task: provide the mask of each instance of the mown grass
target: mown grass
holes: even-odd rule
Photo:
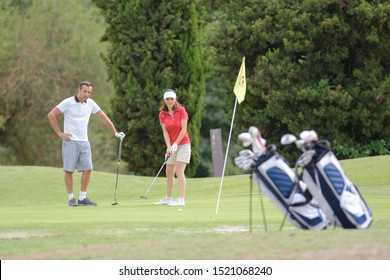
[[[113,207],[116,173],[93,172],[87,196],[98,203],[99,207],[68,207],[62,172],[60,168],[29,166],[0,166],[0,259],[181,259],[186,260],[207,259],[390,259],[390,156],[340,161],[348,177],[355,182],[373,212],[374,222],[368,230],[348,230],[333,228],[319,232],[300,230],[287,223],[281,232],[278,230],[284,216],[263,196],[268,231],[265,231],[257,186],[253,186],[252,232],[249,232],[249,175],[227,176],[224,180],[218,215],[216,209],[220,178],[201,178],[187,179],[187,204],[180,213],[176,207],[157,206],[152,203],[163,197],[165,190],[165,178],[161,177],[156,180],[147,200],[141,199],[154,177],[119,175],[117,198],[120,204]],[[77,197],[80,174],[75,174],[75,194]]]

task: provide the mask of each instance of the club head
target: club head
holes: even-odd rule
[[[280,141],[280,142],[282,145],[286,145],[296,142],[297,139],[296,136],[295,136],[291,134],[286,134],[284,135],[283,135]]]
[[[120,203],[117,202],[115,202],[110,205],[114,205],[112,206],[117,205]]]
[[[147,199],[147,196],[140,196],[141,199]]]
[[[254,126],[250,126],[248,130],[248,132],[251,136],[252,137],[257,137],[258,133],[259,135],[259,130],[258,128]]]
[[[245,132],[238,135],[238,142],[244,146],[245,147],[247,147],[252,144],[252,138],[250,134],[247,132]]]
[[[318,139],[317,133],[313,130],[305,130],[300,133],[300,137],[305,143],[314,142],[312,141],[317,141]]]

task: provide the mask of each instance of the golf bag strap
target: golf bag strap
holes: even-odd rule
[[[303,206],[307,204],[311,201],[313,197],[311,193],[310,193],[308,189],[307,189],[302,193],[305,199],[305,201],[300,202],[291,204],[290,206]],[[294,183],[297,184],[298,184],[298,182]]]
[[[307,188],[303,193],[304,196],[307,202],[311,201],[313,198],[313,197],[309,190]]]

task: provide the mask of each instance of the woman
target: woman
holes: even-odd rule
[[[166,197],[155,203],[157,205],[180,206],[185,206],[186,179],[184,174],[186,166],[190,161],[191,153],[191,145],[187,130],[188,115],[185,109],[176,99],[176,94],[174,90],[170,89],[164,93],[164,101],[160,109],[159,118],[160,124],[162,128],[164,140],[167,146],[165,157],[168,158],[166,165],[167,188],[166,193]],[[178,180],[179,194],[178,199],[173,201],[172,199],[174,184],[174,177],[175,173]]]

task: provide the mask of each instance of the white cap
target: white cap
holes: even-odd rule
[[[165,92],[164,95],[164,99],[168,98],[172,98],[176,99],[176,94],[173,90],[169,90]]]

